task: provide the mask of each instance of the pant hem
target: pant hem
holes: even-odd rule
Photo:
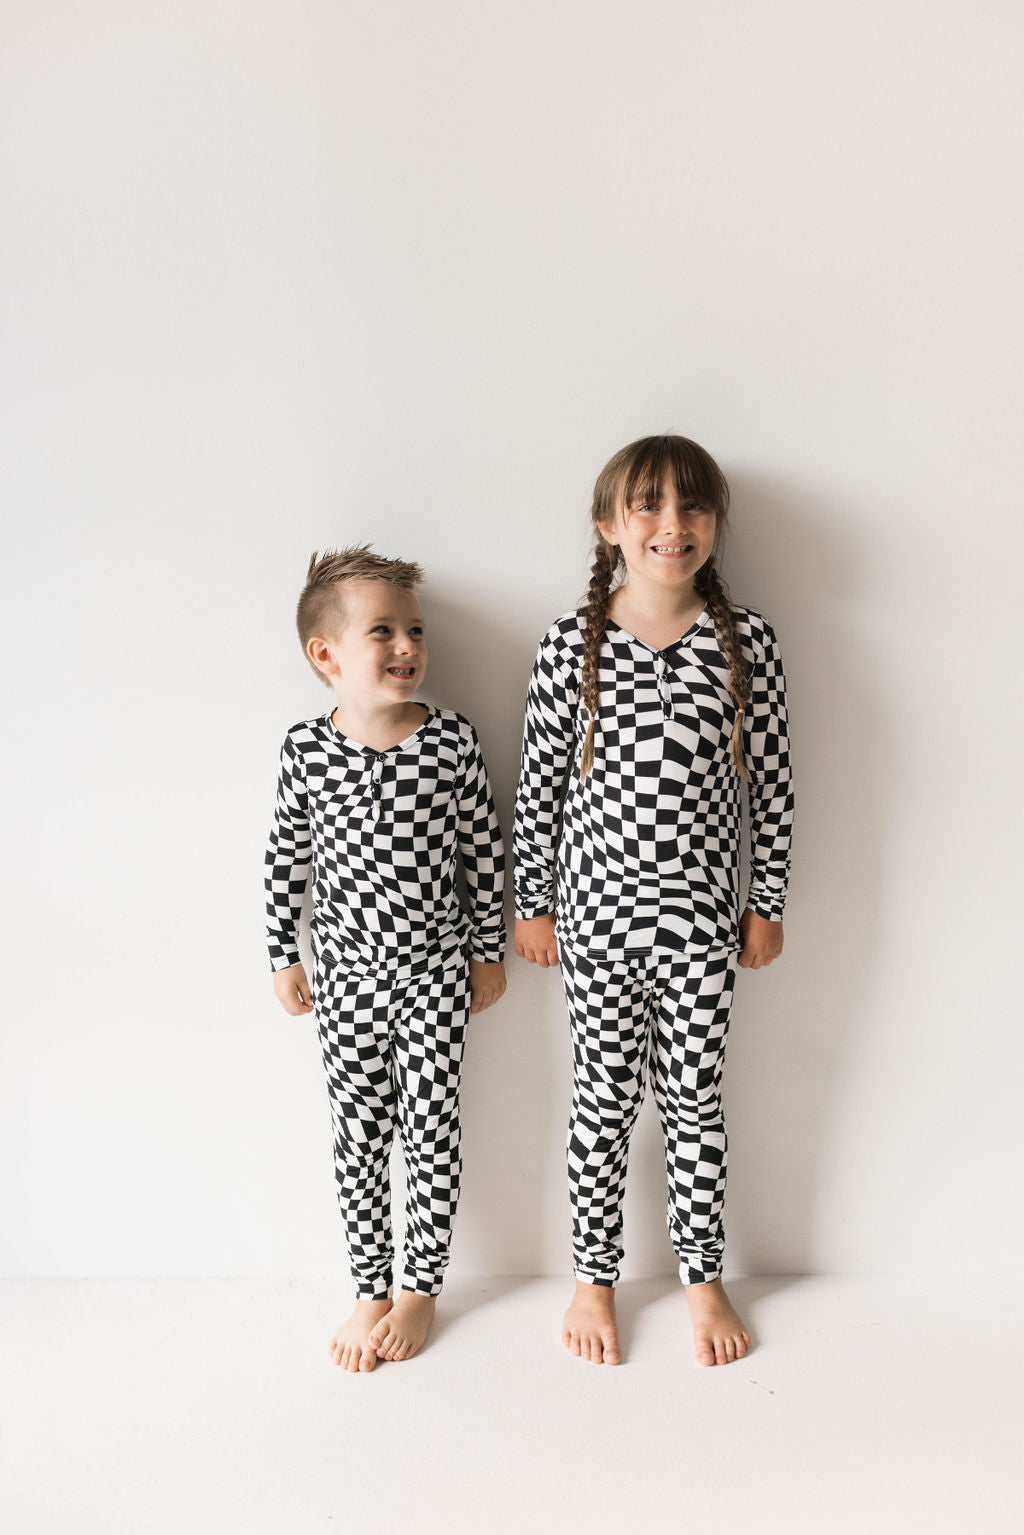
[[[710,1274],[688,1269],[681,1262],[679,1270],[680,1280],[684,1287],[714,1282],[722,1277],[723,1269]]]

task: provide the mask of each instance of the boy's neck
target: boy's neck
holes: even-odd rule
[[[337,704],[331,715],[331,722],[341,734],[375,751],[385,751],[398,744],[420,727],[426,717],[427,706],[411,700],[405,702],[377,704],[369,701],[343,697],[336,692]]]

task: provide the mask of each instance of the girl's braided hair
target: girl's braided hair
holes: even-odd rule
[[[583,782],[593,765],[595,733],[599,708],[599,658],[605,636],[614,576],[624,565],[620,546],[608,544],[601,527],[612,525],[618,512],[659,496],[666,468],[672,471],[678,498],[695,500],[716,513],[715,539],[711,556],[694,579],[695,590],[705,599],[722,649],[730,665],[728,688],[737,707],[731,741],[732,758],[740,778],[749,777],[743,760],[742,739],[743,711],[751,696],[749,667],[743,655],[735,616],[715,561],[721,553],[729,504],[729,490],[724,475],[709,454],[695,442],[672,434],[639,439],[618,452],[604,467],[596,480],[591,515],[595,537],[594,557],[585,602],[581,697],[590,717],[581,759],[580,778]]]

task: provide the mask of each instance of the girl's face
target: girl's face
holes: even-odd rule
[[[639,500],[630,508],[618,507],[613,524],[601,524],[600,530],[607,542],[620,548],[630,578],[637,576],[660,584],[692,586],[695,575],[711,555],[715,537],[717,520],[716,513],[693,499],[677,497],[672,471],[666,470],[658,500]]]

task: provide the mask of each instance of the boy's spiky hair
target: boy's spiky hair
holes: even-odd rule
[[[314,636],[337,637],[345,621],[344,588],[346,583],[355,580],[378,580],[407,591],[414,591],[423,581],[423,570],[417,563],[383,557],[371,552],[369,543],[337,550],[327,550],[320,556],[315,550],[310,558],[305,586],[297,603],[296,623],[303,652],[319,679],[329,688],[330,682],[314,665],[307,652],[308,640]]]

